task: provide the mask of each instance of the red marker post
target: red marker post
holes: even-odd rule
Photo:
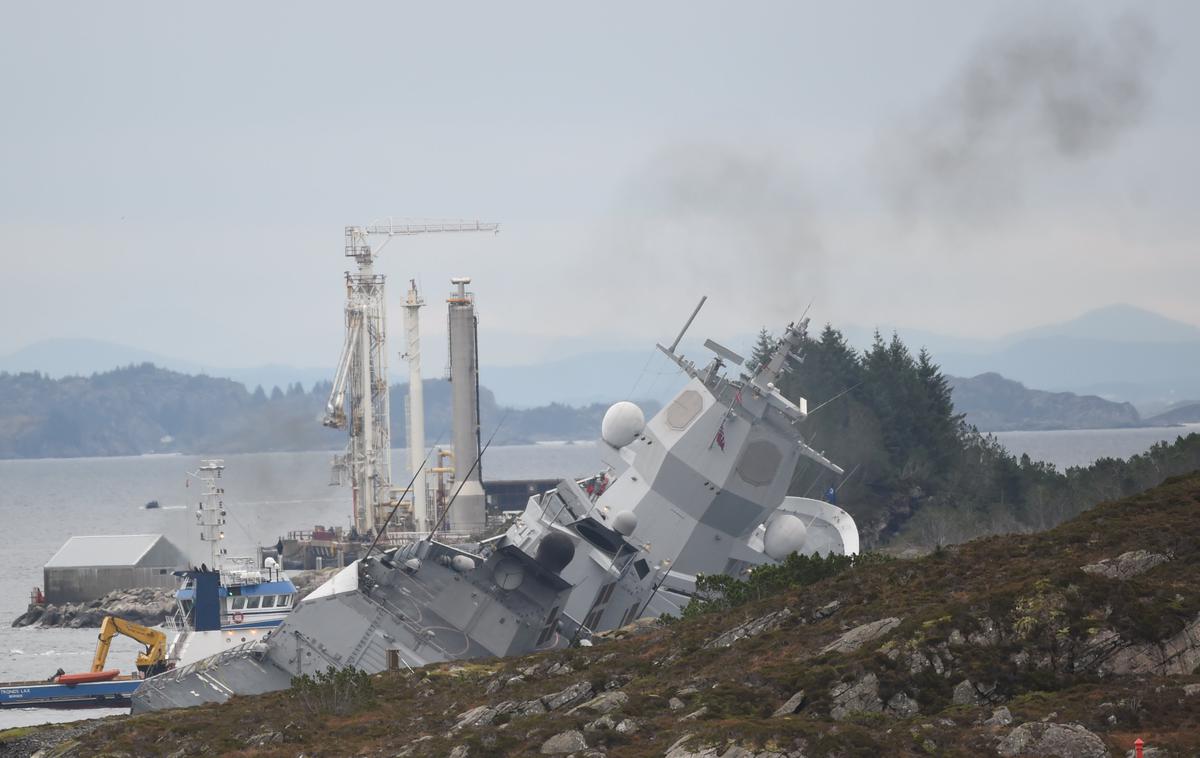
[[[1134,745],[1136,754],[1136,758],[1143,758],[1143,748],[1144,744],[1143,739],[1139,738],[1135,740]]]

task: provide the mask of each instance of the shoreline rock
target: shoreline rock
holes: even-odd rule
[[[11,626],[15,628],[34,626],[42,628],[99,628],[104,618],[111,615],[146,626],[159,626],[176,612],[175,590],[168,588],[132,588],[113,591],[94,601],[76,603],[30,605],[27,611],[13,620]],[[297,587],[298,599],[302,599],[331,577],[338,569],[295,571],[289,577]]]

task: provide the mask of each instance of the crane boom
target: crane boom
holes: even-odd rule
[[[413,223],[396,223],[390,221],[368,225],[361,230],[367,235],[412,235],[426,233],[465,232],[488,232],[499,233],[499,223],[472,221]]]
[[[103,671],[113,638],[119,633],[146,645],[146,650],[137,656],[136,666],[145,676],[151,676],[166,669],[166,637],[163,632],[113,616],[106,616],[102,623],[91,671],[96,672]]]
[[[387,367],[385,276],[374,273],[373,266],[379,250],[393,237],[437,233],[474,232],[499,232],[499,224],[479,221],[388,221],[345,227],[344,254],[357,262],[357,272],[346,272],[345,341],[322,422],[327,426],[348,429],[347,452],[334,458],[334,482],[341,483],[341,472],[348,468],[353,490],[354,525],[359,534],[370,535],[376,531],[376,510],[391,501],[391,481],[390,398]],[[372,248],[372,238],[385,237],[378,247]],[[420,353],[410,349],[411,361]],[[413,370],[419,377],[419,364]]]

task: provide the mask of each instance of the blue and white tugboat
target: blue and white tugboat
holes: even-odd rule
[[[222,460],[205,460],[193,475],[203,482],[203,493],[196,510],[201,539],[210,546],[210,563],[202,564],[200,571],[181,572],[182,584],[176,595],[179,610],[164,628],[177,632],[168,651],[168,667],[182,666],[242,644],[266,638],[292,610],[296,597],[296,587],[270,556],[260,566],[254,557],[229,557],[221,546],[226,518],[223,487],[219,481],[225,465]],[[197,614],[198,593],[204,593],[206,585],[197,581],[197,574],[215,573],[220,577],[216,589],[216,613]]]

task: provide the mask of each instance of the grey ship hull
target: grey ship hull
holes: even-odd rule
[[[572,638],[619,627],[646,613],[677,613],[693,596],[697,575],[721,573],[739,577],[797,551],[857,553],[859,536],[849,515],[829,503],[785,496],[798,460],[806,456],[840,476],[843,471],[805,443],[798,425],[807,415],[807,401],[783,398],[776,385],[787,360],[803,342],[805,323],[790,325],[769,359],[751,375],[733,381],[722,374],[722,356],[741,361],[723,348],[704,370],[663,347],[690,379],[674,400],[647,423],[639,408],[625,401],[610,408],[600,430],[607,470],[585,481],[565,480],[552,490],[531,497],[522,515],[500,536],[466,550],[427,540],[352,564],[299,604],[270,638],[146,681],[133,696],[134,712],[193,705],[286,688],[293,677],[335,667],[354,667],[370,673],[449,660],[518,655],[567,645]]]
[[[500,550],[486,559],[434,542],[421,542],[387,558],[374,557],[348,566],[327,584],[304,600],[267,640],[248,643],[186,667],[148,679],[133,695],[133,713],[224,702],[234,695],[254,695],[288,688],[293,677],[334,668],[352,667],[375,673],[391,668],[411,668],[442,661],[519,654],[564,644],[556,600],[569,586],[555,577],[527,578],[520,588],[502,592],[491,580],[495,563],[515,560]],[[461,572],[450,562],[457,556],[485,563],[480,568]],[[403,563],[415,559],[420,565],[415,570]],[[548,619],[543,608],[556,607]]]

